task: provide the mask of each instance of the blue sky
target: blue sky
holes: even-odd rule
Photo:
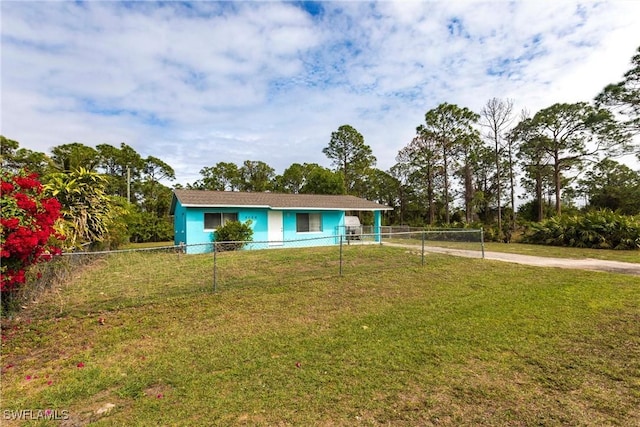
[[[1,1],[2,65],[1,69],[2,99],[1,133],[29,149],[47,152],[56,145],[79,141],[87,145],[128,143],[142,155],[159,157],[175,168],[178,184],[196,181],[199,169],[224,161],[263,160],[280,172],[293,163],[313,162],[330,166],[322,151],[339,125],[350,124],[362,133],[384,171],[394,164],[397,152],[411,140],[426,111],[445,101],[479,111],[490,97],[513,98],[517,114],[523,108],[533,113],[554,103],[589,101],[607,84],[620,80],[640,42],[640,1],[573,2],[569,1],[476,2],[460,0],[456,1],[351,2],[123,2]]]

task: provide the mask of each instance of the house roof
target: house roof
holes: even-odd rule
[[[353,196],[345,195],[286,194],[266,192],[232,192],[197,190],[175,190],[170,213],[174,214],[176,198],[183,207],[244,207],[263,208],[283,210],[330,210],[363,211],[392,210],[393,208]]]

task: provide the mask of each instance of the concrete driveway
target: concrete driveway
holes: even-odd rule
[[[640,263],[633,263],[592,259],[581,259],[559,258],[543,257],[508,253],[494,252],[485,252],[485,259],[516,263],[544,267],[550,267],[610,272],[640,276]],[[481,258],[483,254],[479,251],[460,250],[429,246],[425,246],[425,252],[439,253],[472,258]],[[403,247],[414,249],[420,249],[420,246],[384,242],[383,245]]]

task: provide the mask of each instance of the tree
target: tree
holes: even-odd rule
[[[398,204],[398,196],[400,183],[394,176],[389,173],[373,167],[370,172],[367,181],[368,185],[364,195],[365,199],[385,205],[393,207]],[[390,211],[383,211],[383,215],[388,220],[391,213]]]
[[[396,157],[397,165],[392,169],[397,179],[404,177],[406,184],[410,181],[413,183],[413,188],[423,193],[426,197],[428,217],[427,221],[429,225],[435,223],[436,207],[436,176],[442,173],[442,158],[435,135],[426,131],[422,125],[417,128],[418,134],[408,145],[401,149]]]
[[[172,195],[171,190],[158,181],[163,180],[167,180],[171,181],[175,179],[175,172],[167,163],[153,156],[149,156],[144,161],[143,178],[137,186],[140,196],[140,206],[144,212],[148,212],[153,214],[160,218],[168,216]]]
[[[493,202],[497,197],[497,185],[494,150],[490,147],[486,145],[479,145],[474,152],[472,165],[473,167],[473,182],[474,186],[473,197],[471,202],[474,213],[476,213],[481,221],[488,223],[494,220],[493,213],[495,205]],[[503,237],[497,234],[498,239]],[[505,165],[501,162],[501,168]]]
[[[635,215],[640,214],[640,172],[636,172],[624,165],[610,159],[605,159],[595,165],[593,169],[586,173],[585,178],[580,181],[580,185],[583,193],[588,197],[589,203],[589,207],[597,209],[609,209],[627,215]]]
[[[171,240],[173,236],[173,226],[168,217],[160,217],[150,212],[135,210],[130,210],[126,215],[125,221],[130,242],[138,243],[153,242],[159,242]]]
[[[80,143],[75,142],[73,143],[60,145],[55,147],[51,150],[52,155],[52,159],[55,169],[61,172],[69,172],[81,168],[91,171],[95,170],[100,162],[100,155],[97,150],[93,148]]]
[[[482,145],[478,133],[474,131],[469,133],[458,141],[458,152],[460,157],[461,165],[458,173],[463,183],[464,192],[465,220],[468,224],[473,221],[475,193],[475,187],[474,182],[475,172],[480,168],[479,164],[482,158]]]
[[[52,160],[45,153],[33,151],[25,148],[21,148],[16,151],[14,158],[14,162],[18,168],[37,174],[39,176],[44,176],[52,172],[54,168]]]
[[[510,125],[512,117],[513,101],[509,99],[503,100],[496,98],[492,98],[486,103],[481,112],[482,120],[481,124],[488,129],[487,138],[493,143],[495,163],[495,174],[497,217],[499,234],[502,234],[502,208],[501,204],[502,198],[502,188],[501,184],[502,176],[502,169],[501,167],[502,159],[503,142],[507,127]],[[512,209],[514,208],[512,199]]]
[[[304,166],[298,163],[294,163],[284,170],[283,174],[276,177],[274,181],[274,190],[283,193],[298,194],[304,184],[306,177]]]
[[[240,190],[250,192],[259,192],[270,191],[273,186],[273,181],[275,177],[275,171],[267,164],[261,161],[254,161],[246,160],[239,169],[240,179]]]
[[[175,172],[173,168],[165,162],[158,158],[153,156],[148,156],[144,161],[143,174],[144,172],[145,179],[154,182],[158,182],[162,180],[167,180],[171,181],[175,180]]]
[[[19,144],[17,141],[9,139],[2,135],[0,135],[0,167],[4,170],[10,170],[14,171],[17,169],[17,165],[14,162],[15,151],[19,148]]]
[[[98,151],[100,160],[99,165],[108,178],[108,185],[106,189],[107,194],[123,197],[126,197],[129,202],[132,202],[132,194],[136,191],[131,189],[132,183],[138,183],[145,168],[145,161],[132,147],[122,142],[119,149],[108,144],[101,144],[96,147]]]
[[[618,113],[627,119],[624,123],[628,130],[634,133],[640,132],[640,47],[638,47],[636,55],[634,55],[631,62],[632,68],[624,74],[624,79],[617,83],[607,85],[599,95],[595,99],[597,106],[606,106],[612,108]]]
[[[444,180],[444,196],[445,218],[446,223],[450,224],[450,205],[451,201],[450,192],[450,183],[449,178],[450,172],[450,163],[455,160],[455,156],[463,146],[467,145],[474,139],[477,132],[472,126],[479,119],[479,115],[464,107],[462,108],[454,104],[443,103],[434,109],[428,111],[425,115],[425,124],[420,128],[420,132],[426,134],[431,138],[434,138],[441,154],[443,171],[442,172]]]
[[[26,282],[25,274],[29,266],[41,262],[50,260],[53,256],[62,253],[59,242],[64,238],[56,229],[56,224],[60,216],[60,204],[56,199],[45,196],[42,186],[36,174],[29,174],[23,171],[16,173],[3,171],[0,182],[1,190],[0,205],[2,213],[0,220],[0,257],[2,261],[0,267],[0,291],[3,297],[2,302],[5,307],[13,292]]]
[[[531,118],[526,117],[510,132],[509,140],[520,142],[517,154],[518,158],[522,163],[523,170],[525,174],[522,180],[523,187],[534,194],[534,205],[537,221],[542,221],[544,218],[544,209],[543,190],[546,181],[551,179],[550,157],[544,149],[544,137],[537,134],[531,123]]]
[[[609,156],[624,153],[628,148],[629,134],[621,131],[610,112],[606,110],[595,108],[584,102],[572,104],[555,104],[536,113],[533,118],[527,119],[519,125],[521,134],[525,134],[534,140],[537,148],[543,151],[550,157],[553,170],[553,180],[555,192],[555,207],[557,216],[561,214],[561,194],[563,179],[563,174],[573,169],[580,168],[587,159],[592,159],[604,151]]]
[[[376,159],[373,155],[370,147],[364,143],[364,138],[356,129],[349,125],[341,125],[336,132],[332,132],[329,145],[322,150],[325,155],[332,161],[332,165],[341,173],[344,181],[344,186],[347,193],[359,196],[363,189],[361,183],[367,171],[375,165]]]
[[[53,166],[52,160],[45,154],[40,152],[36,152],[25,148],[19,148],[19,143],[0,135],[0,165],[3,170],[16,172],[23,170],[42,176],[50,172]]]
[[[203,189],[217,191],[238,191],[241,185],[241,177],[239,169],[236,164],[229,162],[218,162],[214,167],[205,167],[199,171],[203,178],[194,184],[193,187]]]
[[[310,170],[306,178],[305,183],[300,190],[300,193],[305,194],[315,194],[338,195],[346,194],[345,193],[344,181],[341,175],[318,165]]]

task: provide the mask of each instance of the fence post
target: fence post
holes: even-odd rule
[[[343,236],[344,235],[340,234],[340,248],[339,255],[340,253],[339,268],[339,275],[342,276],[343,274]]]
[[[422,259],[421,261],[423,267],[425,263],[425,237],[426,231],[422,231],[421,235],[422,237],[422,251],[421,253]]]
[[[213,290],[214,294],[216,292],[217,284],[217,257],[216,242],[213,242],[213,259],[214,263],[213,270]]]
[[[486,258],[485,257],[485,253],[484,236],[484,230],[482,226],[480,231],[481,233],[481,243],[482,259]]]

